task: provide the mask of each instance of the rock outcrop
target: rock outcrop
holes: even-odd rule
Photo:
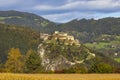
[[[43,40],[41,44],[38,47],[38,52],[42,60],[42,63],[41,63],[44,67],[46,71],[59,71],[65,69],[67,69],[76,64],[80,64],[85,62],[83,61],[89,60],[95,57],[95,54],[90,52],[89,49],[88,49],[82,45],[81,45],[77,39],[74,39],[74,37],[69,35],[66,33],[64,33],[56,31],[56,32],[51,35],[45,34],[41,34],[41,39]]]

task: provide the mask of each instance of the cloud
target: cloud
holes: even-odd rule
[[[42,12],[44,12],[44,14],[42,14],[43,17],[55,22],[67,22],[76,18],[83,19],[81,18],[86,18],[88,19],[93,18],[97,19],[106,17],[110,17],[113,16],[118,17],[120,13],[120,0],[65,0],[67,1],[63,3],[65,4],[59,5],[53,5],[49,4],[45,5],[47,4],[37,5],[35,6],[31,9],[36,10]]]
[[[68,22],[74,19],[79,19],[86,18],[87,19],[96,18],[100,15],[99,14],[88,12],[85,13],[83,12],[84,13],[80,12],[75,11],[75,12],[61,13],[55,14],[41,15],[43,17],[50,20],[55,22],[59,22],[63,23]]]
[[[113,12],[119,11],[120,5],[120,0],[68,0],[67,3],[64,4],[60,6],[45,5],[37,5],[32,8],[35,10],[45,11],[60,10],[70,10],[73,11],[71,10],[85,11],[90,11],[105,12],[111,12],[115,11]]]
[[[13,5],[20,2],[18,1],[20,0],[0,0],[0,7],[7,7]]]
[[[44,17],[45,18],[46,18],[52,21],[57,22],[67,22],[73,19],[77,18],[81,19],[82,18],[88,18],[86,19],[94,18],[96,19],[106,17],[119,17],[120,15],[120,0],[0,0],[0,10],[16,10],[21,11],[34,13]]]
[[[73,16],[71,15],[76,13],[63,13],[59,14],[60,13],[56,14],[52,14],[44,15],[41,16],[52,21],[57,22],[63,22],[61,23],[65,22],[69,22],[67,21],[75,18],[72,17]],[[70,17],[70,16],[71,16],[71,17]]]
[[[56,22],[65,23],[70,21],[74,19],[78,19],[79,20],[84,18],[88,19],[95,18],[93,19],[98,19],[108,17],[114,17],[112,16],[117,17],[119,17],[120,15],[119,16],[120,13],[119,12],[111,13],[103,14],[105,13],[88,12],[84,13],[86,12],[69,12],[67,13],[59,13],[61,14],[57,13],[59,14],[55,14],[41,15],[41,16],[51,21]]]

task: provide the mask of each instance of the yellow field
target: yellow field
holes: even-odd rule
[[[12,74],[8,73],[10,74],[5,73],[1,73],[0,76],[0,80],[120,80],[120,74]]]

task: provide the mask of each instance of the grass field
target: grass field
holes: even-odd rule
[[[86,43],[85,45],[88,47],[93,48],[95,47],[97,49],[102,49],[107,47],[105,46],[111,45],[111,43],[103,42],[99,42],[99,44]]]
[[[114,60],[120,63],[120,58],[114,58]]]
[[[1,73],[0,76],[0,80],[120,80],[120,74],[13,74],[7,73],[9,74],[5,73]]]

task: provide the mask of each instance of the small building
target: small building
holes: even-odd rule
[[[40,36],[40,38],[44,40],[44,41],[48,39],[50,35],[49,34],[45,34],[41,33]]]
[[[74,37],[72,36],[67,36],[68,40],[74,40]]]
[[[60,31],[55,31],[54,34],[58,34],[59,32]]]
[[[62,36],[57,37],[61,40],[66,40],[68,38],[64,36]]]

